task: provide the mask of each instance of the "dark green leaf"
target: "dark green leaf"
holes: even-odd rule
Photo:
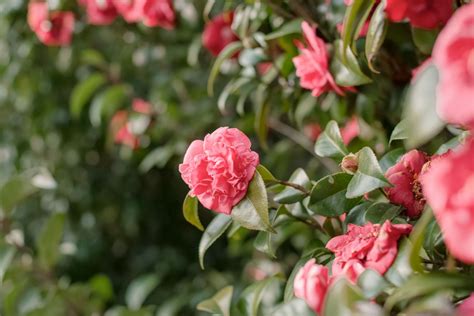
[[[204,231],[204,228],[199,218],[198,209],[198,201],[196,197],[191,197],[188,193],[183,203],[183,214],[186,220],[201,231]]]
[[[13,177],[6,182],[0,189],[0,207],[4,213],[9,214],[18,203],[30,195],[38,191],[38,188],[33,185],[30,178],[25,175],[19,175]]]
[[[349,224],[354,224],[360,226],[366,224],[365,220],[366,214],[367,211],[372,204],[372,202],[366,201],[362,203],[358,205],[357,205],[349,211],[346,217],[345,222],[346,226]]]
[[[343,41],[343,45],[345,49],[353,46],[353,42],[357,39],[363,27],[365,22],[369,16],[372,8],[375,3],[375,0],[354,0],[350,6],[346,9],[344,18],[343,23],[343,32],[342,37]]]
[[[366,37],[365,48],[365,52],[367,59],[369,68],[373,71],[379,73],[374,67],[372,63],[384,41],[388,27],[387,21],[385,18],[385,14],[384,10],[385,4],[382,0],[378,5],[373,14],[370,20],[369,26]]]
[[[90,76],[86,79],[78,84],[73,90],[71,95],[70,106],[70,110],[73,117],[78,118],[87,102],[91,99],[92,95],[102,86],[107,82],[105,76],[99,73],[95,73]]]
[[[133,310],[139,310],[142,305],[151,292],[155,289],[159,282],[159,277],[155,274],[147,274],[133,280],[128,287],[125,293],[125,301],[128,307]]]
[[[368,83],[372,81],[369,77],[364,74],[360,68],[359,64],[351,49],[347,47],[344,52],[342,41],[338,40],[334,42],[334,46],[335,54],[330,66],[331,72],[334,76],[335,81],[338,85],[347,87],[360,85]],[[345,53],[345,59],[343,58]]]
[[[270,109],[268,99],[267,101],[268,95],[268,88],[265,84],[260,84],[256,91],[256,101],[255,99],[256,107],[256,115],[254,123],[254,127],[259,140],[260,145],[265,149],[268,149],[267,142],[268,129],[267,122],[267,117]]]
[[[274,198],[275,201],[281,204],[290,204],[298,202],[302,200],[307,195],[300,190],[294,188],[288,185],[284,190],[277,194]],[[299,168],[295,170],[288,181],[288,182],[299,185],[306,189],[306,190],[310,190],[311,186],[311,182],[309,178],[304,170]]]
[[[338,126],[335,121],[330,121],[327,125],[323,133],[319,137],[315,145],[315,150],[316,154],[322,157],[332,157],[341,159],[349,153],[346,147],[343,142],[341,134]]]
[[[227,286],[219,291],[211,298],[201,302],[197,305],[197,309],[203,311],[211,313],[215,315],[219,315],[228,316],[230,315],[230,309],[233,291],[233,286]]]
[[[214,85],[214,82],[218,75],[223,62],[227,59],[231,57],[233,55],[238,51],[243,48],[243,44],[240,42],[233,42],[226,46],[221,52],[215,61],[211,69],[210,74],[208,79],[207,90],[209,95],[212,96],[214,93],[213,89]]]
[[[429,30],[417,28],[412,27],[411,29],[413,41],[418,49],[419,49],[423,54],[430,55],[439,32],[438,30]]]
[[[384,173],[398,161],[401,156],[406,152],[403,148],[397,148],[387,153],[381,158],[379,163],[381,168]]]
[[[387,220],[391,220],[401,213],[402,207],[382,202],[376,202],[367,209],[364,220],[365,223],[370,222],[376,224],[383,224]]]
[[[204,269],[204,256],[207,250],[225,231],[229,227],[232,222],[232,218],[230,216],[223,214],[218,214],[209,224],[206,228],[201,238],[199,246],[199,260],[201,268]]]
[[[60,253],[59,246],[62,239],[64,229],[65,217],[65,213],[56,213],[49,218],[42,230],[38,238],[37,243],[39,261],[44,267],[49,268],[55,265],[59,257]]]
[[[3,281],[3,278],[8,268],[14,257],[16,250],[14,247],[5,243],[1,243],[0,246],[0,285]]]

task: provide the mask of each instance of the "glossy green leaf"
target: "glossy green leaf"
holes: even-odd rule
[[[438,30],[429,30],[411,27],[412,38],[415,45],[422,53],[427,55],[431,55],[432,50],[439,32]]]
[[[433,64],[424,69],[417,75],[416,79],[409,88],[405,100],[403,116],[406,121],[406,133],[407,137],[404,144],[409,148],[413,148],[425,143],[440,132],[444,128],[445,124],[439,118],[436,111],[436,87],[438,83],[438,72]]]
[[[276,179],[270,171],[264,166],[260,164],[260,165],[257,166],[257,171],[260,175],[262,178],[264,182],[271,182],[275,180],[277,180]]]
[[[387,153],[380,159],[379,164],[381,168],[384,173],[391,167],[396,164],[396,163],[405,152],[406,151],[402,148],[397,148]]]
[[[295,188],[290,186],[286,186],[284,190],[279,193],[275,195],[274,200],[281,204],[290,204],[298,202],[302,200],[307,195],[303,192]],[[311,182],[308,176],[304,170],[298,167],[293,173],[288,181],[290,183],[297,184],[309,191],[311,188]]]
[[[280,38],[288,35],[301,33],[301,25],[302,19],[292,19],[292,20],[284,24],[277,30],[273,32],[266,34],[264,38],[268,41]]]
[[[198,201],[196,197],[191,197],[188,192],[183,203],[183,214],[185,219],[190,223],[197,228],[202,231],[204,231],[204,228],[200,220],[198,212]]]
[[[256,250],[260,251],[260,252],[264,253],[273,258],[276,258],[275,251],[275,249],[273,249],[272,242],[272,238],[274,234],[264,231],[260,231],[255,238],[253,244]]]
[[[133,280],[127,288],[125,295],[125,301],[128,307],[133,310],[137,310],[141,308],[142,305],[153,290],[155,289],[159,282],[159,277],[155,274],[148,274],[139,277]]]
[[[102,117],[109,117],[123,104],[126,97],[126,90],[125,86],[121,85],[116,85],[108,88],[94,98],[91,104],[89,111],[89,118],[93,126],[100,126],[102,121]]]
[[[349,224],[354,224],[360,226],[367,224],[365,220],[367,211],[369,208],[373,203],[369,201],[366,201],[362,203],[357,205],[350,210],[347,214],[345,221],[345,225],[347,226]]]
[[[319,137],[315,145],[315,151],[318,156],[325,157],[332,157],[341,159],[349,153],[346,147],[343,142],[341,134],[338,126],[335,121],[330,121],[326,126],[325,130]]]
[[[65,220],[65,213],[58,213],[51,215],[45,224],[38,238],[37,243],[39,261],[44,267],[49,268],[56,264],[60,254],[59,246],[63,236]]]
[[[244,315],[251,316],[258,316],[259,306],[260,308],[260,303],[267,287],[278,280],[276,277],[271,277],[254,283],[246,288],[242,293],[238,301],[237,306],[238,310]]]
[[[5,243],[1,243],[0,246],[0,285],[3,281],[3,278],[11,263],[14,257],[16,250],[14,247]]]
[[[26,175],[18,175],[9,179],[0,189],[0,207],[4,213],[9,214],[19,202],[26,198],[32,194],[38,191],[38,188],[31,183],[31,179]]]
[[[349,48],[358,37],[363,27],[365,22],[368,18],[372,8],[375,3],[375,0],[354,0],[350,6],[346,9],[344,18],[343,23],[343,31],[342,35],[343,43],[344,48]]]
[[[230,309],[233,291],[233,286],[227,286],[219,291],[212,297],[199,303],[196,309],[217,315],[230,316]]]
[[[366,37],[365,48],[365,52],[368,63],[369,68],[374,72],[378,73],[378,72],[373,65],[373,62],[385,39],[388,27],[388,23],[385,18],[385,14],[384,9],[385,5],[384,0],[378,4],[376,9],[375,9],[370,21]]]
[[[364,74],[359,65],[357,59],[350,48],[348,47],[344,50],[342,41],[338,40],[334,42],[334,46],[335,54],[330,66],[331,72],[334,76],[335,81],[338,85],[343,86],[349,87],[366,84],[372,81],[368,76]]]
[[[358,152],[358,169],[351,180],[347,188],[346,198],[353,198],[361,196],[378,188],[389,186],[388,180],[386,180],[376,157],[372,150],[368,147],[365,147]]]
[[[351,316],[353,315],[352,311],[356,302],[363,301],[363,295],[360,290],[351,284],[344,278],[341,278],[331,285],[326,295],[324,306],[323,315]]]
[[[76,85],[71,95],[70,106],[71,115],[76,118],[80,116],[84,107],[91,98],[96,91],[108,81],[105,76],[99,73],[95,73],[90,76],[86,79]]]
[[[361,288],[363,293],[366,298],[372,299],[376,297],[391,285],[385,280],[383,276],[376,271],[371,269],[367,269],[357,278],[357,285]]]
[[[207,250],[225,231],[229,227],[232,222],[232,218],[230,216],[223,214],[218,214],[209,224],[206,228],[201,238],[199,246],[199,260],[201,268],[204,269],[204,257]]]
[[[227,59],[234,55],[235,53],[243,48],[243,44],[240,42],[233,42],[228,45],[224,48],[216,59],[211,69],[210,74],[208,79],[207,90],[209,95],[212,96],[214,93],[214,83],[220,71],[220,67],[221,67],[223,62]]]
[[[254,176],[249,185],[248,190],[246,195],[238,204],[233,207],[231,215],[232,219],[243,227],[254,230],[261,230],[273,232],[274,231],[270,224],[269,215],[267,193],[263,179],[258,172],[255,172]]]
[[[321,215],[334,217],[339,216],[348,211],[358,203],[359,199],[347,199],[346,197],[347,185],[351,182],[352,176],[345,173],[338,173],[324,177],[313,186],[309,203],[309,209],[315,213]]]
[[[376,224],[383,224],[387,220],[391,220],[401,213],[403,209],[402,207],[388,203],[380,202],[376,202],[369,207],[365,213],[364,223],[370,222]]]

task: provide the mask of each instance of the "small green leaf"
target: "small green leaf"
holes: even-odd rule
[[[197,305],[197,309],[206,312],[216,315],[230,316],[230,309],[233,291],[233,286],[227,286],[219,291],[211,298],[201,302]]]
[[[123,103],[126,97],[126,89],[124,85],[116,85],[108,88],[93,99],[91,106],[89,110],[89,117],[92,125],[97,127],[101,125],[102,119],[103,116],[108,117],[112,115]]]
[[[389,182],[385,178],[377,159],[372,150],[368,147],[365,147],[358,152],[358,169],[351,180],[347,188],[346,198],[353,198],[361,196],[378,188],[389,186]]]
[[[341,159],[349,153],[346,147],[343,142],[341,134],[338,126],[335,121],[330,121],[327,125],[323,133],[319,137],[315,145],[315,151],[318,156],[325,157],[332,157]]]
[[[105,302],[109,301],[114,295],[113,290],[113,286],[108,276],[107,276],[103,274],[98,274],[91,278],[88,283],[93,293],[99,297]]]
[[[70,109],[71,113],[74,118],[78,118],[87,102],[91,99],[92,95],[102,86],[107,82],[105,76],[99,73],[95,73],[90,76],[86,79],[75,86],[74,90],[72,91],[70,103]]]
[[[344,50],[343,46],[342,41],[338,40],[334,42],[335,54],[330,66],[331,72],[334,76],[335,81],[338,85],[343,86],[355,86],[370,83],[372,80],[367,76],[363,73],[355,56],[350,48],[348,47]]]
[[[256,250],[260,251],[260,252],[264,253],[273,258],[276,258],[275,251],[272,246],[272,237],[274,234],[264,231],[260,231],[255,238],[253,244]]]
[[[344,49],[348,48],[354,45],[354,42],[358,37],[363,27],[365,22],[368,18],[372,8],[375,3],[375,0],[354,0],[350,6],[346,9],[344,18],[343,23],[343,32],[342,36]]]
[[[29,176],[23,175],[18,175],[9,179],[0,189],[0,207],[4,213],[9,214],[19,202],[34,193],[40,190],[32,184]]]
[[[302,19],[292,19],[291,21],[286,23],[283,25],[277,30],[273,32],[266,34],[264,38],[267,41],[273,40],[282,37],[293,34],[297,34],[301,33],[301,27]]]
[[[275,180],[277,180],[276,179],[270,171],[264,166],[260,164],[260,165],[257,166],[257,171],[260,175],[262,178],[264,182],[271,182]]]
[[[401,120],[394,128],[390,137],[389,144],[390,144],[395,140],[404,140],[408,138],[409,136],[407,132],[409,122],[406,120]]]
[[[279,193],[275,195],[274,199],[277,203],[284,204],[290,204],[298,202],[302,200],[307,195],[300,190],[294,188],[288,185],[284,190]],[[311,182],[308,176],[304,170],[299,168],[294,171],[290,178],[288,182],[299,185],[309,191],[311,188]]]
[[[46,268],[50,268],[55,265],[59,257],[60,253],[59,246],[62,239],[64,229],[65,217],[65,213],[56,213],[50,217],[41,231],[37,241],[38,255],[40,263]]]
[[[437,114],[436,109],[436,87],[438,83],[438,72],[433,64],[424,69],[417,76],[415,82],[412,83],[407,92],[404,104],[403,118],[406,120],[406,134],[405,145],[409,148],[417,147],[425,143],[440,132],[444,128],[445,124],[441,120]]]
[[[270,223],[268,211],[268,204],[266,188],[262,178],[258,172],[255,172],[254,176],[248,187],[248,190],[246,195],[238,204],[233,207],[231,215],[233,220],[235,221],[245,228],[256,230],[263,230],[272,232],[274,231]]]
[[[204,257],[207,250],[225,231],[229,227],[232,222],[232,218],[230,216],[223,214],[218,214],[209,224],[206,228],[201,238],[199,246],[199,260],[201,268],[204,269]]]
[[[382,0],[378,5],[373,14],[370,20],[366,38],[365,47],[365,52],[367,59],[369,68],[374,72],[379,73],[374,67],[372,63],[384,41],[387,32],[388,26],[387,20],[385,18],[385,4]]]
[[[354,306],[357,301],[362,301],[364,298],[360,290],[351,284],[344,278],[341,278],[331,285],[325,299],[324,304],[323,311],[322,315],[329,315],[348,316],[353,315],[352,310]]]
[[[209,95],[212,96],[214,93],[214,82],[218,75],[223,62],[229,58],[233,55],[238,51],[243,48],[243,44],[237,41],[229,44],[224,48],[216,59],[211,69],[210,74],[208,79],[207,90]]]
[[[0,285],[3,281],[3,278],[8,268],[14,257],[16,250],[14,247],[5,243],[1,243],[0,246]]]
[[[148,274],[139,277],[133,280],[127,288],[125,295],[125,301],[128,307],[133,310],[139,310],[142,305],[151,292],[155,289],[159,282],[159,277],[155,274]]]
[[[387,153],[380,159],[379,163],[381,168],[384,173],[391,167],[396,164],[396,163],[399,159],[405,152],[406,151],[402,148],[397,148]]]
[[[365,214],[364,223],[370,222],[376,224],[383,224],[387,220],[391,220],[401,213],[403,209],[402,207],[382,202],[376,202],[370,206],[367,210]]]
[[[258,312],[261,300],[265,291],[265,289],[278,280],[280,280],[275,277],[271,277],[255,283],[247,287],[242,293],[237,304],[237,308],[243,315],[252,316],[258,316]]]
[[[387,288],[391,285],[376,271],[371,269],[367,269],[358,277],[357,282],[358,286],[361,288],[366,298],[371,299],[375,298]]]
[[[317,214],[332,217],[339,216],[348,211],[358,203],[359,199],[347,199],[346,194],[347,186],[351,180],[352,176],[346,173],[338,173],[324,177],[319,180],[314,186],[311,192],[311,195],[308,208]]]
[[[413,41],[415,45],[423,54],[427,55],[431,55],[432,50],[439,32],[438,30],[431,30],[416,28],[412,27],[411,30]]]
[[[196,197],[191,197],[188,192],[183,203],[183,214],[186,220],[201,231],[204,231],[204,228],[199,218],[198,209],[198,201]]]

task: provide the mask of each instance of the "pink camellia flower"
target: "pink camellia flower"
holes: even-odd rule
[[[142,18],[143,24],[149,27],[153,27],[158,26],[170,30],[174,28],[175,24],[175,13],[173,5],[172,0],[144,0],[143,9],[143,14]]]
[[[419,0],[415,1],[409,0],[388,0],[386,4],[385,11],[389,20],[396,22],[399,22],[407,18],[412,26],[425,29],[434,29],[445,24],[449,19],[453,11],[453,0]]]
[[[395,204],[401,205],[406,208],[406,214],[410,217],[418,217],[421,213],[425,205],[426,201],[423,194],[421,185],[419,181],[419,177],[422,171],[424,165],[428,162],[429,158],[425,153],[417,150],[411,150],[411,151],[402,156],[400,160],[395,165],[388,169],[385,175],[386,179],[394,186],[385,188],[384,189],[390,201]]]
[[[300,55],[293,58],[293,62],[296,68],[296,74],[300,79],[300,86],[311,91],[313,96],[319,96],[324,93],[332,90],[341,95],[345,95],[343,91],[336,83],[332,75],[329,71],[329,56],[327,50],[326,45],[322,39],[316,36],[316,30],[310,27],[308,23],[304,21],[302,24],[303,35],[308,46],[306,47],[300,42],[295,42],[300,51]]]
[[[356,116],[353,116],[346,124],[345,126],[340,129],[341,134],[344,144],[347,145],[355,138],[360,135],[360,130],[358,120]]]
[[[235,128],[222,127],[205,136],[204,140],[196,140],[192,142],[185,154],[183,163],[179,165],[179,170],[184,181],[189,187],[191,196],[196,196],[205,207],[220,213],[230,214],[233,206],[237,204],[246,194],[249,183],[253,177],[257,166],[259,163],[259,157],[257,153],[251,150],[251,143],[247,136],[239,130]]]
[[[58,11],[49,13],[47,3],[45,2],[31,2],[28,7],[28,15],[27,19],[31,30],[35,32],[38,38],[43,44],[51,46],[61,46],[70,44],[72,37],[72,33],[74,29],[74,16],[72,12],[64,11],[65,12]]]
[[[144,0],[113,0],[113,4],[118,12],[128,23],[132,23],[137,22],[142,18],[143,12],[143,8]]]
[[[294,295],[299,298],[303,299],[308,305],[312,309],[318,314],[321,312],[326,294],[331,281],[329,275],[327,267],[317,264],[316,263],[315,259],[311,259],[299,270],[294,279]]]
[[[469,264],[474,264],[474,196],[473,192],[474,184],[474,138],[471,137],[462,145],[457,150],[453,150],[446,153],[433,159],[423,172],[420,179],[425,197],[432,209],[443,234],[446,245],[449,251],[458,259]]]
[[[363,226],[349,224],[347,234],[334,237],[326,244],[326,248],[335,253],[335,258],[332,265],[332,276],[345,275],[350,281],[355,283],[360,274],[367,268],[373,269],[383,275],[389,268],[393,262],[398,252],[397,242],[400,237],[410,233],[412,228],[411,224],[392,224],[388,220],[382,225],[369,223]]]
[[[89,23],[96,25],[105,25],[109,24],[113,22],[117,15],[117,10],[114,4],[113,0],[78,0],[80,5],[85,6]]]
[[[215,17],[206,24],[204,31],[202,35],[202,41],[203,45],[212,55],[216,56],[229,44],[233,42],[238,40],[238,38],[233,31],[231,27],[233,20],[234,12],[225,12]]]
[[[151,114],[153,110],[152,105],[148,102],[144,100],[139,98],[135,98],[132,102],[132,109],[136,112],[144,114]]]
[[[474,293],[471,293],[471,295],[469,297],[462,301],[462,303],[457,307],[456,312],[456,316],[473,316],[474,314]]]
[[[437,111],[441,118],[449,123],[465,125],[470,128],[474,128],[474,106],[473,106],[474,94],[474,3],[472,4],[463,6],[458,9],[447,25],[441,32],[436,41],[433,51],[433,60],[440,73],[440,80],[437,87]]]

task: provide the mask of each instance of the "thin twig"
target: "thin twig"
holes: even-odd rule
[[[282,185],[291,187],[303,193],[307,196],[309,196],[311,192],[304,187],[298,184],[286,181],[275,179],[274,180],[268,181],[271,184],[280,184]]]

